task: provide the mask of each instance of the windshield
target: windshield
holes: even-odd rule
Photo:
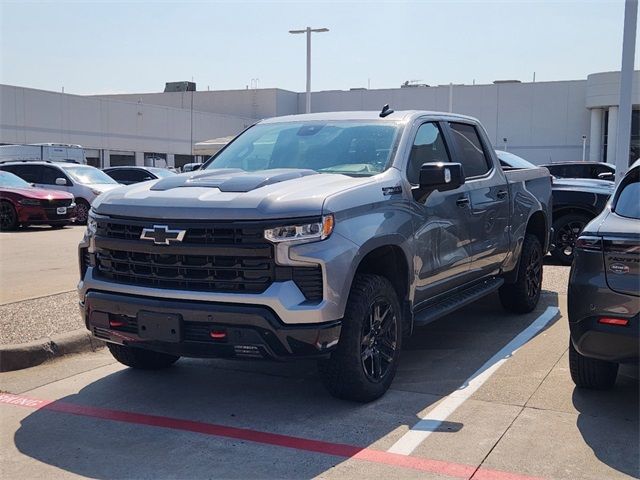
[[[498,157],[502,165],[507,167],[516,168],[536,168],[535,165],[520,157],[511,153],[503,151],[496,151]]]
[[[31,185],[22,179],[17,176],[13,174],[8,172],[0,171],[0,187],[11,188],[31,188]]]
[[[328,121],[326,122],[299,122],[268,124],[259,124],[249,129],[230,144],[206,165],[206,169],[235,168],[250,171],[285,168],[302,169],[310,169],[323,173],[338,173],[356,176],[370,176],[384,171],[388,166],[399,130],[399,125],[395,122],[384,122]]]
[[[89,166],[65,166],[64,171],[76,181],[81,184],[117,184],[117,182],[100,170]]]
[[[157,168],[158,169],[154,169],[150,170],[156,177],[161,178],[172,176],[177,174],[167,169]]]

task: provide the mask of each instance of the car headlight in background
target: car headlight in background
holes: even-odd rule
[[[40,200],[36,199],[25,198],[18,201],[21,205],[28,206],[40,206],[41,204]]]
[[[285,242],[322,240],[324,240],[332,233],[334,226],[334,219],[333,215],[327,215],[322,217],[322,221],[312,223],[297,225],[288,225],[264,230],[264,238],[274,243]]]

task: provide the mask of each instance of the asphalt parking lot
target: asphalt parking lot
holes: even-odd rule
[[[33,368],[0,374],[0,437],[2,441],[0,464],[3,478],[311,478],[489,478],[518,480],[532,478],[584,479],[637,478],[639,473],[638,385],[637,372],[625,370],[611,392],[576,390],[569,376],[567,355],[566,290],[568,267],[545,265],[544,295],[536,311],[520,317],[504,312],[492,296],[419,330],[405,346],[397,376],[388,394],[366,406],[334,399],[321,387],[313,362],[279,363],[181,359],[172,369],[158,372],[132,371],[115,362],[106,350],[65,357]],[[62,270],[51,264],[51,280],[38,278],[45,296],[65,291],[76,272],[75,243],[82,230],[76,227],[60,231],[20,232],[0,235],[3,270],[18,260],[13,251],[39,251],[38,255],[21,259],[26,271],[41,272],[34,263],[46,244],[55,244]],[[49,306],[72,302],[62,294],[49,297]],[[15,286],[16,293],[27,280],[28,274]]]

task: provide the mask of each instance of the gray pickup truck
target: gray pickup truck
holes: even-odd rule
[[[264,120],[244,131],[198,171],[120,188],[101,195],[93,204],[85,237],[80,245],[80,308],[88,330],[107,343],[112,355],[124,365],[146,369],[168,367],[181,356],[288,359],[317,358],[321,378],[333,396],[367,402],[384,394],[395,376],[403,338],[415,329],[497,290],[505,308],[519,313],[534,310],[540,296],[543,257],[549,246],[551,183],[546,169],[503,170],[480,123],[473,118],[452,114],[416,111],[394,112],[385,107],[382,112],[344,112],[290,116]]]

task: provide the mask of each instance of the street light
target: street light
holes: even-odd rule
[[[310,113],[311,109],[311,32],[318,33],[328,32],[330,30],[327,28],[320,28],[314,29],[307,27],[303,30],[290,30],[289,33],[294,34],[301,34],[306,33],[307,48],[306,67],[306,113]]]

